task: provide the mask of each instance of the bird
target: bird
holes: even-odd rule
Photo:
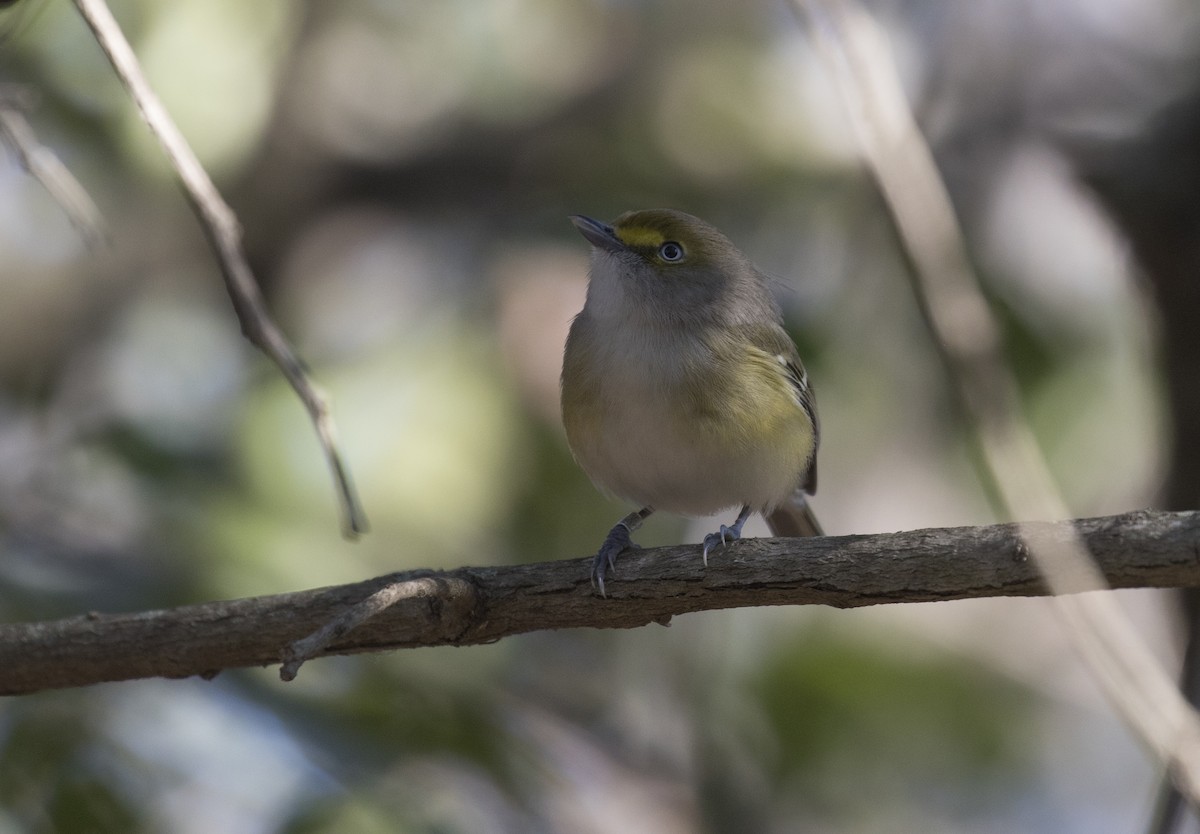
[[[685,516],[708,516],[738,507],[736,519],[704,537],[701,556],[706,567],[710,553],[741,537],[743,525],[753,512],[764,514],[774,535],[824,536],[807,500],[817,489],[817,456],[820,434],[814,389],[763,273],[719,230],[697,217],[671,208],[625,212],[610,223],[575,214],[569,220],[592,247],[585,305],[572,321],[564,350],[561,384],[562,417],[568,444],[577,463],[599,490],[640,507],[615,524],[592,559],[591,582],[606,597],[605,581],[621,552],[637,548],[630,535],[658,509]]]

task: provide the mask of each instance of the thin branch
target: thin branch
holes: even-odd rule
[[[356,629],[364,623],[388,610],[400,600],[419,596],[430,587],[428,578],[420,577],[413,579],[397,579],[389,582],[360,601],[344,609],[332,620],[310,635],[295,641],[284,649],[282,654],[283,664],[280,671],[280,678],[285,681],[294,680],[302,664],[324,653],[332,643]]]
[[[335,428],[326,397],[315,387],[286,338],[268,314],[265,303],[243,251],[240,224],[148,82],[133,51],[104,0],[75,0],[75,3],[177,173],[189,201],[216,252],[227,289],[245,337],[276,363],[307,409],[335,479],[338,492],[343,532],[350,538],[366,531],[368,525],[337,443]]]
[[[979,289],[948,194],[904,96],[886,35],[856,0],[792,0],[817,45],[849,111],[867,163],[880,188],[912,264],[912,286],[947,373],[1007,514],[1016,519],[1069,515],[1021,409],[1016,382],[1003,357],[999,327]],[[1200,721],[1111,595],[1087,594],[1055,598],[1071,638],[1108,696],[1146,745],[1163,763],[1193,804],[1200,804]],[[1029,544],[1030,555],[1056,596],[1106,588],[1106,580],[1082,541],[1070,536],[1059,541]]]
[[[11,148],[21,166],[43,186],[64,212],[83,238],[88,248],[94,248],[106,242],[107,238],[104,221],[99,211],[87,192],[52,150],[41,144],[24,114],[23,97],[5,88],[0,90],[0,139]]]
[[[0,694],[23,694],[48,689],[150,677],[212,676],[227,668],[274,665],[293,658],[293,645],[381,591],[388,596],[386,609],[321,647],[319,655],[375,652],[399,648],[480,644],[531,631],[570,628],[634,628],[690,612],[739,607],[818,604],[846,608],[877,604],[1045,594],[1045,585],[1027,555],[1029,546],[1048,547],[1080,537],[1095,555],[1109,585],[1116,587],[1200,587],[1200,513],[1135,512],[1119,516],[1067,522],[922,530],[891,534],[795,539],[747,539],[728,546],[703,567],[698,546],[682,546],[626,553],[608,584],[608,598],[600,598],[590,586],[590,558],[501,567],[464,568],[448,572],[411,571],[335,588],[129,614],[92,614],[60,621],[0,626]]]

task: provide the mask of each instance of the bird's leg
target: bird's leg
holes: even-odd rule
[[[626,516],[610,530],[593,561],[591,577],[593,587],[598,587],[601,597],[606,596],[604,580],[607,570],[614,570],[616,557],[625,550],[640,549],[631,539],[631,534],[639,528],[644,520],[655,511],[651,507],[647,506]]]
[[[728,542],[740,539],[742,527],[752,512],[750,505],[744,505],[732,526],[722,524],[718,532],[711,533],[706,536],[703,543],[703,559],[705,567],[707,567],[709,552],[719,545],[723,546]]]

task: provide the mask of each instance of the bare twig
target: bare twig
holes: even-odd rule
[[[8,89],[0,89],[0,139],[10,147],[23,168],[41,184],[62,209],[90,248],[106,242],[107,237],[103,218],[87,192],[52,150],[41,144],[23,112],[22,96],[11,94]]]
[[[529,631],[571,628],[634,628],[690,612],[738,607],[816,604],[845,608],[877,604],[1045,594],[1045,584],[1026,555],[1028,546],[1044,548],[1082,536],[1112,587],[1187,587],[1200,585],[1200,513],[1138,513],[1069,522],[922,530],[891,534],[794,539],[744,539],[715,554],[704,569],[698,546],[679,546],[624,554],[602,600],[590,586],[590,558],[500,567],[464,568],[448,572],[414,571],[332,588],[132,614],[91,614],[61,621],[0,626],[0,694],[8,695],[135,678],[207,676],[228,668],[270,665],[297,659],[296,642],[336,621],[317,646],[301,644],[301,653],[319,656],[416,647],[481,644]],[[341,618],[348,609],[371,615],[360,626]]]
[[[1000,332],[973,274],[954,212],[929,148],[919,131],[903,93],[885,34],[856,0],[792,0],[822,54],[848,108],[866,160],[880,188],[912,263],[913,289],[994,485],[1008,515],[1013,518],[1064,517],[1068,514],[1043,457],[1022,415],[1015,381],[1002,356]],[[1055,601],[1074,642],[1115,706],[1194,803],[1200,802],[1200,720],[1137,634],[1111,595],[1060,596]],[[1069,537],[1053,542],[1029,542],[1031,556],[1054,594],[1063,595],[1109,587],[1079,538]]]
[[[346,608],[315,632],[292,643],[283,653],[283,664],[279,675],[285,682],[295,679],[302,664],[324,652],[334,642],[385,611],[401,600],[422,597],[430,599],[437,598],[439,589],[438,580],[428,577],[402,579],[389,582],[359,602]]]
[[[350,538],[366,531],[368,525],[337,443],[334,423],[325,396],[314,386],[290,344],[268,314],[261,293],[243,252],[240,226],[231,208],[226,204],[200,162],[150,86],[133,51],[104,0],[74,0],[78,8],[178,174],[186,194],[216,253],[228,291],[245,337],[275,362],[304,404],[315,427],[338,489],[343,531]]]

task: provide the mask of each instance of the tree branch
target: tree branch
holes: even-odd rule
[[[1112,587],[1200,587],[1200,512],[1171,513],[1144,511],[1109,517],[1063,522],[922,530],[889,534],[796,539],[746,539],[720,552],[704,570],[696,545],[644,550],[622,556],[605,600],[590,588],[587,558],[514,566],[463,568],[448,572],[410,571],[331,588],[130,614],[92,614],[58,621],[0,626],[0,694],[25,694],[47,689],[149,677],[213,676],[225,668],[281,664],[290,646],[337,618],[341,612],[391,585],[393,602],[386,610],[329,644],[320,654],[345,654],[431,646],[482,644],[530,631],[569,628],[635,628],[687,612],[740,607],[816,604],[845,608],[877,604],[1045,594],[1045,585],[1027,555],[1027,543],[1053,546],[1080,535]]]
[[[367,531],[367,521],[338,445],[334,421],[325,395],[314,385],[288,340],[267,312],[266,305],[243,250],[240,223],[148,82],[133,51],[104,0],[74,0],[77,7],[176,172],[185,193],[215,251],[225,284],[244,336],[275,363],[303,403],[316,430],[338,491],[343,533],[351,539]]]
[[[40,183],[63,210],[89,247],[96,247],[107,241],[107,233],[102,216],[86,190],[52,151],[40,143],[23,110],[28,106],[20,90],[13,85],[0,86],[0,139],[11,148],[21,166]]]
[[[907,100],[886,34],[859,0],[794,0],[843,98],[865,159],[885,201],[913,268],[909,272],[914,295],[981,456],[981,462],[1007,517],[1019,519],[1046,514],[1059,519],[1070,515],[1021,407],[1017,383],[1002,353],[1001,331],[974,274],[950,198]],[[1200,808],[1200,715],[1192,708],[1111,595],[1078,593],[1106,588],[1102,571],[1091,563],[1084,541],[1070,538],[1044,545],[1026,539],[1029,554],[1051,590],[1069,636],[1112,703],[1194,806]]]

